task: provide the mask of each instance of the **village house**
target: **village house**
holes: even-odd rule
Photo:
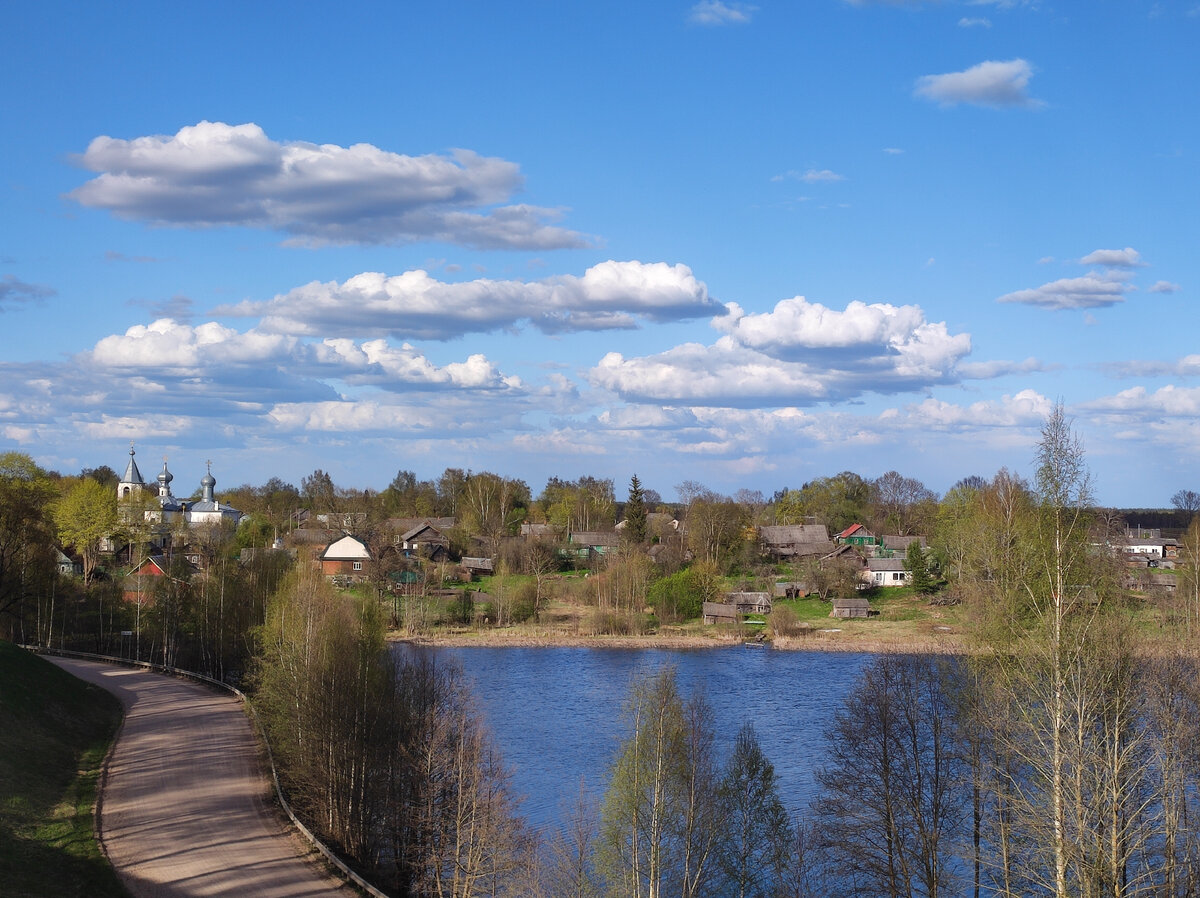
[[[883,535],[881,544],[877,549],[875,554],[879,557],[902,557],[906,554],[911,543],[917,542],[923,550],[927,549],[925,537],[912,535],[901,536],[897,535]]]
[[[398,542],[402,551],[406,557],[422,557],[435,562],[447,560],[450,544],[449,537],[438,527],[428,520],[424,520],[399,535]]]
[[[735,622],[745,615],[753,614],[762,615],[770,614],[772,607],[772,598],[767,592],[732,592],[725,595],[725,601],[720,603],[706,602],[701,606],[705,624]]]
[[[352,536],[346,535],[329,544],[321,554],[319,562],[322,573],[328,577],[348,577],[354,579],[366,578],[372,557],[366,545],[360,540]]]
[[[835,537],[835,542],[839,545],[849,545],[865,549],[877,545],[878,541],[874,534],[863,525],[855,522]]]
[[[620,534],[614,531],[582,531],[571,533],[568,540],[571,553],[583,560],[590,560],[594,556],[604,556],[614,552],[620,547]]]
[[[484,557],[463,557],[461,561],[461,566],[470,578],[479,575],[490,575],[494,573],[494,563],[493,559]]]
[[[83,561],[77,556],[68,555],[64,550],[55,547],[56,566],[60,574],[66,576],[83,577]]]
[[[908,585],[909,579],[909,573],[905,567],[905,559],[901,557],[882,558],[874,557],[866,559],[866,569],[862,575],[863,580],[870,585],[882,587],[895,587]]]
[[[168,576],[183,575],[180,579],[186,581],[199,572],[195,565],[182,555],[172,560],[161,554],[150,554],[135,565],[125,577],[122,583],[122,598],[126,602],[144,605],[152,600],[158,583]],[[174,573],[171,572],[174,563]]]
[[[808,558],[819,558],[831,552],[835,547],[829,537],[827,526],[820,524],[806,524],[802,525],[770,525],[757,528],[761,554],[783,560],[800,560]]]

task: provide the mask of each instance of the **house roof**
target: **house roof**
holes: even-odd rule
[[[147,556],[130,571],[129,576],[142,576],[149,575],[156,576],[167,576],[170,564],[162,555],[155,554]],[[177,554],[172,561],[176,564],[183,564],[189,574],[197,573],[198,569],[181,554]]]
[[[620,545],[620,535],[613,531],[591,531],[589,532],[577,532],[570,535],[570,543],[577,545],[615,547]]]
[[[851,525],[838,535],[838,538],[842,539],[857,535],[862,536],[871,536],[872,534],[860,523],[856,523]]]
[[[882,537],[884,548],[892,550],[907,550],[909,544],[915,541],[919,543],[922,548],[927,548],[924,536],[912,536],[886,535]]]
[[[427,520],[405,532],[400,538],[406,542],[426,531],[431,531],[439,537],[443,536],[442,531]]]
[[[901,558],[885,558],[873,557],[867,559],[867,568],[871,571],[881,571],[888,572],[901,571],[905,570],[905,559]]]
[[[388,519],[386,524],[389,529],[406,533],[414,528],[424,525],[429,525],[442,532],[453,528],[456,523],[456,519],[452,517],[423,516],[425,517],[401,517]]]
[[[364,543],[354,537],[347,535],[331,543],[322,554],[321,559],[329,561],[352,560],[357,561],[371,559],[369,551]]]
[[[790,546],[802,544],[825,543],[829,541],[828,530],[825,525],[815,524],[805,524],[801,525],[771,525],[759,527],[759,534],[764,543],[770,546]]]
[[[738,612],[734,605],[724,603],[704,602],[702,605],[702,614],[706,617],[710,617],[736,620]]]
[[[853,609],[858,610],[865,609],[869,609],[869,600],[865,598],[855,597],[837,597],[833,599],[832,605],[834,609]]]
[[[646,515],[646,523],[648,528],[651,529],[666,527],[677,530],[679,526],[679,521],[672,515],[660,512],[651,512]],[[623,530],[627,527],[628,523],[627,519],[623,519],[614,526],[614,530]]]

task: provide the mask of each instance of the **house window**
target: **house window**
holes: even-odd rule
[[[362,571],[362,562],[357,561],[353,563],[353,571]]]
[[[903,579],[903,574],[898,572],[893,574],[893,581],[899,581]]]

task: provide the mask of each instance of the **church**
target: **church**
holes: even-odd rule
[[[206,474],[201,480],[201,499],[191,502],[178,500],[172,493],[171,486],[174,476],[169,472],[165,456],[162,470],[157,476],[157,494],[149,493],[154,487],[145,482],[135,461],[135,451],[131,443],[128,462],[123,476],[117,486],[118,503],[127,506],[140,496],[154,496],[146,503],[145,516],[148,521],[169,525],[181,523],[189,527],[216,525],[236,526],[244,515],[230,505],[219,502],[214,495],[216,481],[211,472],[211,462]]]

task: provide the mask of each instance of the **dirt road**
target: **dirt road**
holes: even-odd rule
[[[268,804],[268,784],[260,769],[250,723],[237,699],[194,683],[146,671],[72,659],[50,657],[51,662],[116,695],[126,708],[125,724],[112,755],[101,804],[100,831],[110,860],[135,898],[183,898],[187,896],[254,896],[282,898],[352,894],[351,890],[322,870],[300,839],[282,825],[279,815]]]

